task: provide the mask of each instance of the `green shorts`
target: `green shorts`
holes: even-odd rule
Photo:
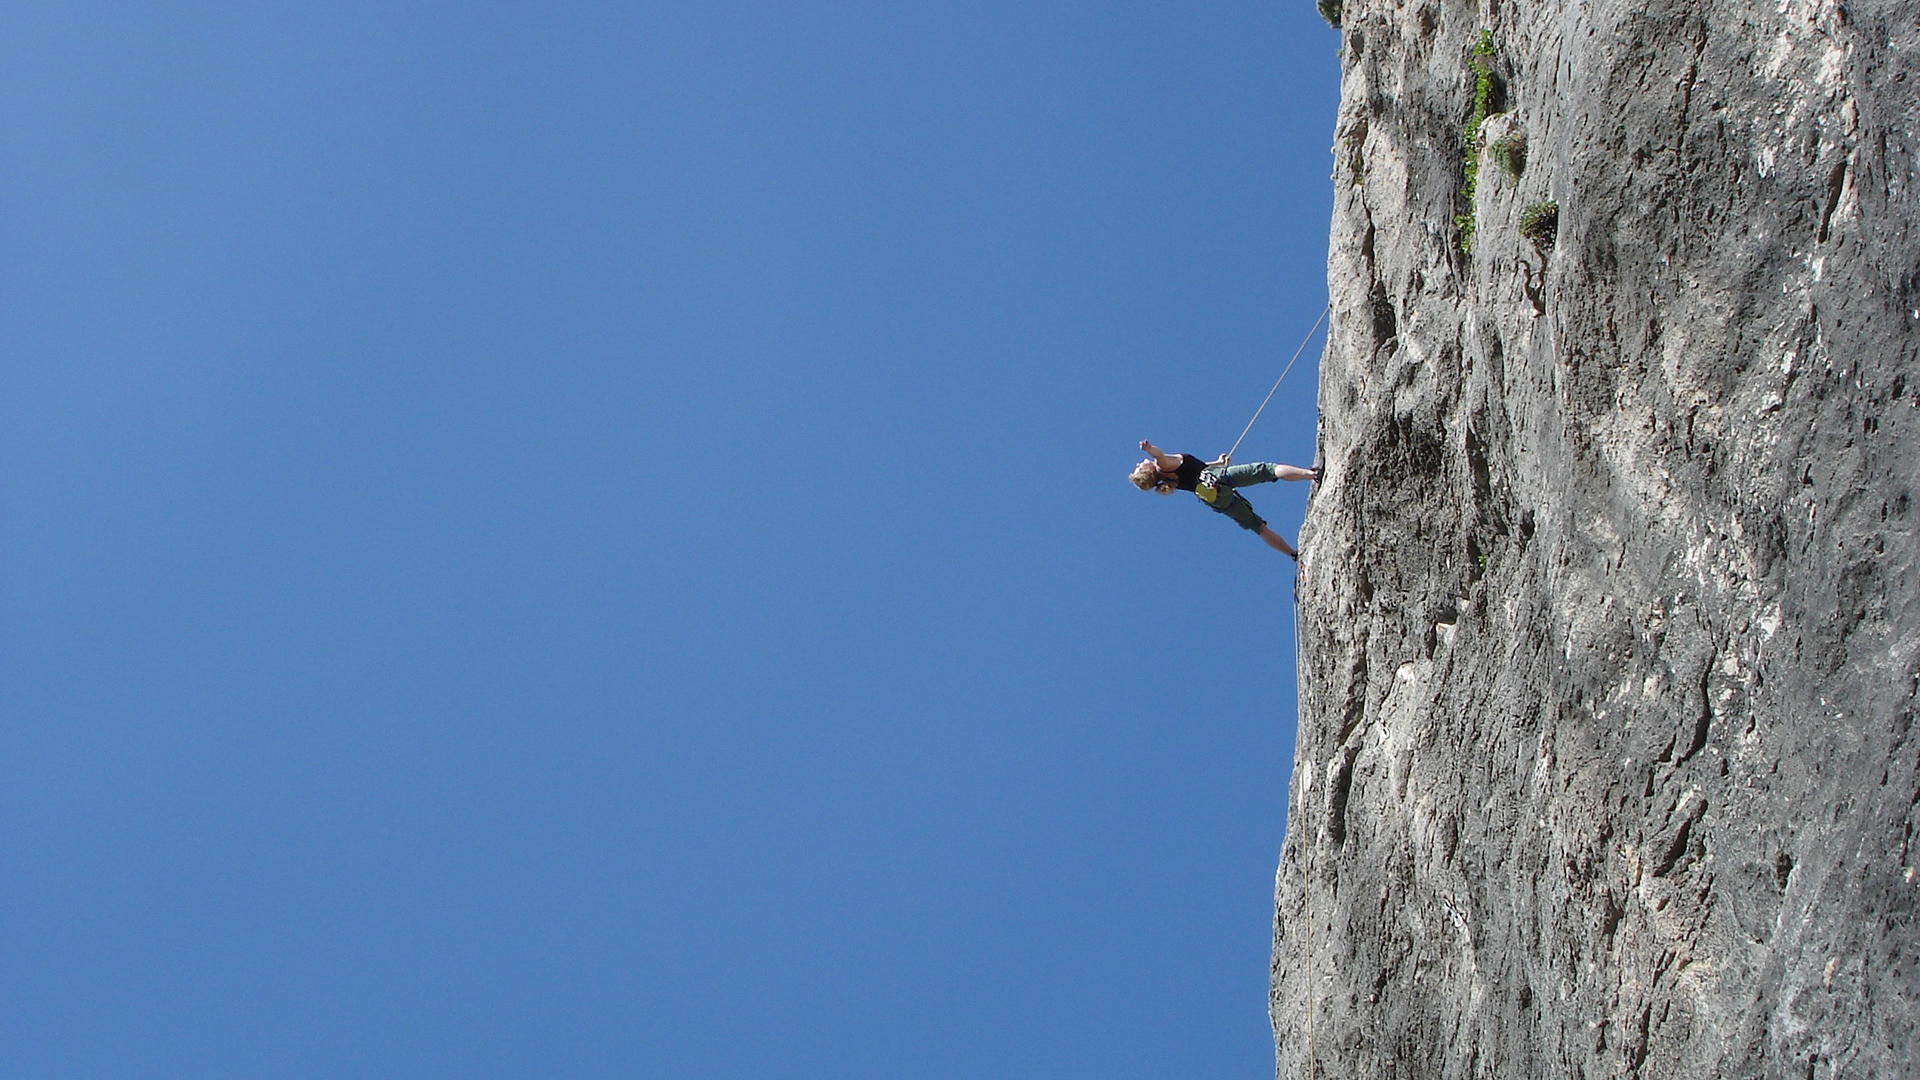
[[[1204,473],[1202,486],[1194,493],[1214,510],[1227,516],[1246,530],[1258,532],[1268,524],[1256,513],[1246,499],[1233,489],[1243,485],[1270,482],[1276,479],[1278,467],[1270,463],[1249,463],[1220,469],[1210,468]]]
[[[1254,510],[1248,501],[1236,491],[1222,490],[1216,500],[1210,504],[1212,509],[1228,517],[1245,529],[1257,532],[1266,527],[1266,523]]]

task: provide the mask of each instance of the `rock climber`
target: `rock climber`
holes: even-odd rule
[[[1189,454],[1167,454],[1145,439],[1138,446],[1150,456],[1135,467],[1129,478],[1139,489],[1165,495],[1177,490],[1192,491],[1217,512],[1224,514],[1246,529],[1256,532],[1268,545],[1297,561],[1297,552],[1283,537],[1272,531],[1235,488],[1278,480],[1320,480],[1321,470],[1274,463],[1228,464],[1224,455],[1212,462],[1203,462]]]

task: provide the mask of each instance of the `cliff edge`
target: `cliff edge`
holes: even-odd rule
[[[1301,531],[1299,744],[1277,894],[1271,1004],[1280,1077],[1892,1077],[1920,1075],[1920,734],[1920,624],[1913,487],[1920,478],[1920,2],[1909,0],[1410,2],[1320,0],[1343,30],[1329,274],[1334,319],[1321,373],[1321,453],[1328,470]]]

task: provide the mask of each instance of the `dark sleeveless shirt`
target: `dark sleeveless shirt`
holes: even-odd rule
[[[1181,453],[1179,466],[1176,472],[1178,490],[1189,491],[1196,490],[1199,479],[1206,466],[1201,460]]]

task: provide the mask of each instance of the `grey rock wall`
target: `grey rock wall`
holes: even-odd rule
[[[1271,1005],[1281,1077],[1920,1077],[1920,734],[1920,615],[1913,490],[1920,478],[1920,171],[1920,0],[1597,0],[1480,4],[1346,0],[1329,266],[1334,326],[1322,363],[1320,450],[1329,469],[1302,530],[1300,739],[1277,895]],[[1525,157],[1517,179],[1484,154],[1472,203],[1463,198],[1463,131],[1474,109],[1473,50],[1488,30],[1492,137]],[[1526,210],[1554,200],[1558,227],[1520,235]]]

